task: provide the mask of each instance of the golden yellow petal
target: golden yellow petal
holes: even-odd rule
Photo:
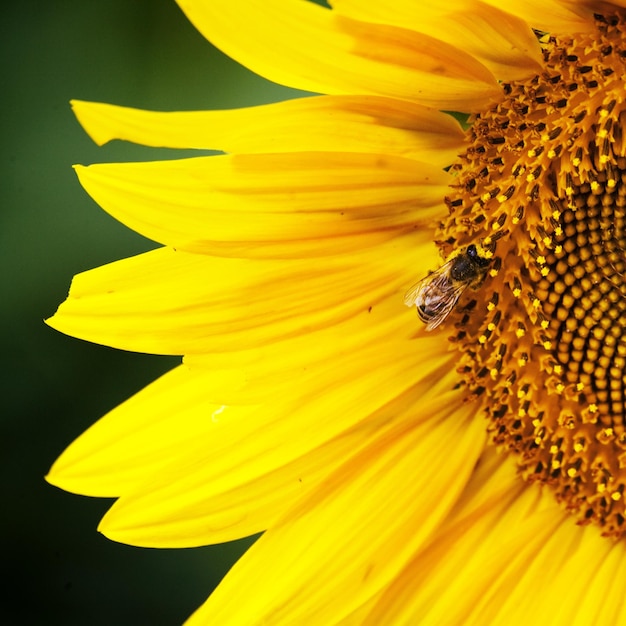
[[[236,153],[328,151],[380,153],[414,158],[442,167],[449,165],[461,151],[464,135],[457,121],[450,116],[411,102],[374,96],[324,96],[304,98],[255,107],[217,111],[159,112],[74,100],[72,105],[77,118],[94,141],[101,145],[113,139],[122,139],[150,146],[181,148],[213,149]]]
[[[249,348],[325,328],[347,319],[360,316],[372,320],[371,311],[388,298],[396,313],[410,319],[401,303],[404,291],[437,259],[429,246],[414,235],[390,241],[375,248],[318,258],[313,264],[310,260],[253,260],[210,257],[186,253],[165,248],[120,261],[77,275],[73,280],[68,298],[47,323],[61,332],[97,343],[135,351],[162,354],[198,354]]]
[[[235,370],[243,372],[243,383],[238,387],[235,396],[221,395],[223,402],[257,403],[275,400],[276,396],[292,398],[294,402],[300,403],[310,381],[319,376],[323,381],[321,386],[335,386],[340,379],[360,387],[358,366],[366,371],[387,363],[400,370],[392,375],[392,384],[398,395],[412,379],[405,377],[410,374],[416,380],[422,379],[430,367],[437,367],[449,358],[449,353],[441,348],[440,339],[435,335],[425,333],[424,329],[415,325],[415,318],[399,308],[397,295],[392,293],[360,313],[318,330],[305,329],[299,334],[260,346],[245,347],[237,349],[233,346],[224,346],[223,351],[206,354],[196,354],[185,357],[185,363],[193,368],[224,371]],[[407,366],[408,373],[401,370],[405,361],[409,363],[418,360],[426,370],[413,371],[413,366]]]
[[[420,353],[424,377],[420,382],[408,360],[379,360],[373,363],[371,349],[362,355],[352,355],[352,359],[364,361],[361,366],[350,365],[338,354],[336,364],[324,363],[326,371],[319,371],[314,382],[293,378],[301,397],[284,399],[287,390],[276,390],[276,398],[247,413],[244,418],[231,423],[231,407],[225,406],[215,418],[219,423],[212,435],[185,447],[185,462],[177,458],[120,499],[103,519],[99,529],[112,539],[135,545],[162,547],[180,547],[227,541],[265,530],[298,498],[302,498],[342,464],[383,437],[385,433],[403,421],[415,422],[430,417],[428,412],[416,415],[416,406],[429,388],[441,380],[448,389],[455,383],[449,356],[447,362],[436,354]],[[333,411],[333,420],[319,419]],[[405,370],[413,371],[413,377],[404,374]],[[115,456],[111,452],[109,463],[114,463]]]
[[[570,519],[566,519],[550,536],[532,550],[524,549],[526,557],[521,564],[520,571],[506,584],[498,585],[492,593],[491,604],[482,611],[483,619],[479,613],[471,624],[497,624],[506,623],[514,626],[545,622],[559,626],[620,623],[611,620],[605,621],[602,616],[614,618],[622,610],[614,603],[605,601],[616,593],[623,597],[625,585],[621,577],[613,578],[616,569],[622,570],[626,563],[624,545],[611,543],[599,535],[596,529],[576,527]],[[556,505],[552,518],[559,519]]]
[[[626,561],[626,552],[623,544],[609,541],[600,535],[595,528],[577,526],[552,503],[553,517],[565,516],[565,520],[558,528],[534,553],[528,554],[525,570],[516,583],[508,589],[498,589],[494,599],[494,608],[490,611],[494,624],[503,623],[520,624],[537,623],[548,618],[550,623],[558,626],[621,623],[619,616],[624,616],[624,603],[616,600],[614,596],[623,597],[626,585],[621,575],[616,575],[616,571],[623,571]]]
[[[407,339],[415,333],[415,319],[399,309],[397,297],[375,305],[365,314],[335,326],[256,349],[194,357],[114,410],[75,441],[51,469],[49,481],[66,489],[92,495],[124,495],[128,497],[105,522],[102,530],[117,540],[146,545],[188,545],[227,540],[262,530],[275,517],[277,508],[303,486],[293,481],[294,472],[307,477],[307,483],[331,464],[327,454],[339,455],[346,449],[343,441],[326,453],[325,462],[320,464],[314,448],[366,420],[374,432],[359,430],[353,434],[355,451],[360,438],[374,437],[381,421],[397,420],[418,403],[416,364],[419,360],[421,378],[431,393],[454,386],[443,374],[444,370],[456,376],[448,362],[452,355],[441,352],[438,337],[429,336],[413,343]],[[191,506],[196,515],[180,515],[177,506],[190,506],[196,499],[206,507]],[[237,507],[254,508],[255,515],[233,512]],[[334,419],[320,421],[320,415],[332,415]],[[159,526],[154,518],[158,513],[163,519]],[[376,410],[382,415],[370,417]],[[145,517],[152,518],[146,527]]]
[[[626,563],[626,552],[622,544],[612,546],[607,551],[606,539],[602,537],[592,537],[591,528],[584,538],[584,547],[576,563],[570,563],[567,571],[562,577],[562,589],[554,590],[574,600],[570,604],[579,609],[570,613],[572,626],[586,626],[590,624],[626,624],[626,583],[623,574]],[[589,575],[583,577],[581,595],[575,599],[571,586],[574,581],[578,582],[576,567],[589,571]],[[559,614],[560,621],[554,621],[557,625],[567,626],[568,622]],[[558,603],[552,597],[552,608],[558,607]]]
[[[100,497],[117,497],[133,489],[141,482],[172,462],[172,457],[183,455],[186,447],[202,438],[209,439],[221,428],[217,417],[223,412],[222,399],[235,393],[243,386],[242,373],[232,369],[228,370],[193,368],[184,365],[173,369],[110,412],[87,430],[66,449],[53,465],[46,479],[51,483],[71,492]],[[230,409],[248,415],[255,406],[247,406]]]
[[[569,34],[594,30],[593,21],[589,19],[590,12],[588,8],[584,9],[583,4],[577,0],[525,0],[521,2],[517,0],[481,0],[483,2],[520,18],[532,27],[548,32],[558,34]]]
[[[388,239],[400,230],[411,230],[418,224],[429,224],[442,213],[442,196],[451,177],[438,166],[401,157],[376,154],[327,152],[323,153],[296,153],[220,156],[147,163],[103,164],[76,168],[80,181],[90,195],[114,217],[145,236],[178,249],[207,253],[228,253],[230,244],[252,248],[264,242],[284,243],[282,257],[299,255],[301,241],[308,241],[310,245],[304,248],[305,256],[316,246],[311,241],[373,233],[385,233]],[[322,242],[321,249],[327,251],[329,242]]]
[[[268,625],[319,624],[335,623],[389,583],[447,513],[470,475],[486,439],[481,420],[472,419],[475,406],[458,404],[462,395],[455,392],[436,401],[426,398],[415,413],[424,412],[432,418],[418,426],[406,420],[352,459],[305,497],[262,537],[233,568],[209,600],[189,620],[188,625],[264,623]]]
[[[248,467],[245,475],[230,472],[232,484],[224,485],[207,475],[215,472],[198,471],[197,463],[201,461],[200,451],[192,448],[191,457],[196,463],[195,468],[181,464],[173,465],[169,481],[165,482],[165,473],[158,477],[158,482],[144,482],[137,491],[119,499],[102,519],[97,529],[112,540],[143,547],[189,547],[225,542],[259,533],[272,526],[278,517],[283,514],[293,500],[307,493],[356,450],[361,442],[370,442],[368,438],[346,436],[316,450],[272,471],[254,476]],[[202,469],[209,469],[206,452]]]
[[[369,24],[338,16],[331,11],[306,1],[264,0],[230,0],[226,2],[204,2],[197,0],[178,0],[179,5],[202,34],[228,55],[257,73],[273,81],[303,90],[332,94],[367,94],[389,96],[414,101],[439,109],[473,111],[488,103],[499,91],[493,75],[478,61],[454,47],[428,36],[401,28],[379,24]]]
[[[623,615],[623,602],[613,601],[614,596],[623,597],[625,582],[615,573],[626,564],[624,546],[609,542],[594,529],[575,526],[549,495],[525,484],[516,476],[513,463],[498,457],[491,449],[479,464],[465,492],[438,534],[379,598],[375,606],[361,623],[368,626],[386,623],[399,625],[451,623],[472,626],[546,624],[558,626],[619,623],[619,616]]]
[[[416,6],[414,0],[396,0],[392,3],[373,2],[369,0],[332,0],[333,8],[339,13],[355,19],[398,26],[429,35],[454,46],[476,58],[493,72],[500,80],[516,80],[538,73],[542,62],[542,53],[535,34],[525,21],[495,7],[471,0],[455,0],[443,2],[439,0],[428,0]]]
[[[431,624],[474,624],[474,616],[478,614],[485,624],[491,624],[488,611],[496,589],[506,590],[514,586],[516,578],[522,576],[530,560],[528,555],[538,551],[564,518],[564,514],[555,514],[554,507],[546,512],[537,507],[539,491],[529,489],[516,477],[513,464],[510,460],[505,463],[490,450],[481,460],[466,489],[445,524],[425,549],[416,553],[405,569],[381,595],[378,602],[363,623],[369,626],[387,623],[400,626],[418,623]]]

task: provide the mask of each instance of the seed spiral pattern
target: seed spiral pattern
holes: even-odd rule
[[[626,530],[626,145],[622,129],[626,123],[624,76],[626,72],[626,21],[622,15],[596,15],[596,32],[570,37],[538,34],[544,53],[544,70],[530,79],[504,85],[504,97],[489,110],[477,115],[468,131],[466,151],[451,168],[457,179],[447,200],[449,214],[437,230],[437,242],[444,256],[475,241],[495,255],[483,284],[475,292],[470,289],[447,324],[457,326],[453,340],[461,352],[459,367],[470,397],[482,399],[494,443],[514,454],[524,478],[550,486],[559,501],[583,523],[596,523],[607,536],[620,537]]]

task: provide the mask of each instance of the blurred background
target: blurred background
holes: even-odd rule
[[[111,502],[68,494],[48,485],[42,478],[63,448],[107,411],[176,364],[178,359],[126,353],[92,345],[58,334],[43,323],[65,297],[74,273],[151,249],[156,245],[123,227],[99,209],[81,188],[70,166],[75,163],[164,159],[192,154],[144,148],[117,142],[98,149],[81,129],[70,111],[69,99],[77,98],[159,110],[228,108],[280,100],[297,94],[256,77],[218,52],[197,33],[172,0],[23,0],[2,5],[2,52],[2,201],[0,225],[3,304],[0,308],[4,360],[0,412],[4,504],[1,519],[3,580],[0,622],[3,626],[24,625],[103,626],[178,625],[198,607],[250,541],[191,550],[148,550],[113,543],[97,533],[96,526]]]

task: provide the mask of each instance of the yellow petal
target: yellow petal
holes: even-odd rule
[[[365,23],[338,16],[331,11],[306,1],[264,0],[236,0],[204,2],[197,0],[177,0],[187,16],[203,35],[232,58],[272,81],[308,91],[332,94],[367,94],[388,96],[415,101],[438,109],[473,111],[488,103],[499,91],[493,75],[478,61],[454,47],[431,37],[398,27]]]
[[[388,297],[401,315],[403,293],[417,277],[422,276],[425,261],[432,263],[433,256],[423,257],[431,248],[414,236],[395,239],[374,249],[320,258],[313,263],[308,260],[255,260],[208,257],[163,248],[79,274],[74,278],[68,298],[47,323],[54,328],[75,337],[128,350],[161,354],[198,354],[246,348],[320,329],[356,316],[366,316]]]
[[[417,402],[424,400],[436,380],[444,380],[448,389],[454,384],[449,362],[435,366],[436,356],[422,355],[424,380],[402,375],[404,370],[412,370],[408,361],[372,361],[370,352],[368,362],[372,364],[370,371],[347,366],[339,357],[335,368],[330,363],[314,384],[293,380],[302,396],[286,402],[279,391],[274,401],[251,412],[228,428],[231,407],[226,407],[217,417],[225,428],[186,446],[184,461],[177,459],[118,500],[101,522],[100,530],[112,539],[135,545],[158,547],[180,547],[227,541],[268,529],[296,498],[301,498],[347,460],[382,438],[388,430],[405,420],[414,422],[429,418],[431,413],[415,414]],[[333,420],[319,420],[333,410]]]
[[[592,536],[595,529],[589,528],[582,540],[584,544],[579,557],[575,562],[569,563],[567,572],[560,572],[559,579],[562,588],[553,590],[562,596],[571,598],[569,615],[559,613],[559,620],[555,624],[582,626],[590,624],[626,624],[626,604],[624,600],[626,593],[626,583],[623,574],[626,563],[626,552],[622,543],[606,546],[607,538]],[[578,577],[576,567],[588,572],[588,576]],[[577,584],[580,595],[575,597],[571,584]],[[548,600],[549,589],[547,593],[542,594]],[[556,603],[553,596],[552,610]]]
[[[625,585],[621,576],[614,578],[616,569],[622,570],[626,563],[624,547],[620,544],[614,544],[601,537],[595,528],[583,528],[575,526],[570,519],[566,519],[540,544],[535,546],[532,540],[522,550],[523,559],[520,569],[507,584],[499,585],[492,593],[492,606],[485,608],[482,621],[478,614],[472,624],[510,624],[514,626],[545,622],[559,626],[621,623],[611,619],[605,620],[601,616],[613,618],[624,613],[623,604],[619,608],[617,602],[605,602],[616,594],[623,596]],[[559,519],[559,513],[555,505],[553,519]],[[488,614],[490,621],[484,620]]]
[[[618,623],[624,611],[623,602],[611,599],[623,596],[625,583],[615,572],[624,566],[626,554],[623,545],[609,542],[598,534],[596,529],[577,527],[553,500],[550,494],[522,482],[515,474],[513,462],[497,459],[495,451],[490,450],[479,464],[456,508],[433,540],[378,599],[376,604],[361,623],[366,626],[388,623],[398,625],[451,623],[472,626],[545,624],[558,626]]]
[[[471,419],[475,406],[457,406],[454,395],[441,398],[447,406],[426,400],[421,408],[433,418],[418,427],[406,421],[351,460],[306,497],[277,524],[264,535],[233,568],[212,596],[189,621],[189,625],[264,623],[268,625],[323,624],[334,623],[388,584],[415,551],[429,536],[452,505],[470,475],[484,443],[484,429],[479,420]]]
[[[570,35],[574,33],[590,31],[595,29],[593,21],[589,19],[590,13],[590,8],[578,0],[525,0],[521,2],[517,0],[482,0],[484,2],[522,19],[532,27],[555,34],[565,34]]]
[[[420,1],[418,8],[413,0],[396,0],[390,4],[360,0],[332,0],[333,8],[339,13],[355,19],[403,27],[432,36],[454,46],[476,58],[486,66],[500,79],[509,81],[524,78],[539,71],[542,63],[542,54],[537,38],[527,22],[495,7],[469,0],[454,0],[443,2],[439,0]]]
[[[114,497],[122,495],[172,461],[172,456],[183,456],[187,445],[201,438],[209,438],[220,429],[219,416],[223,409],[220,400],[241,388],[241,373],[234,370],[211,370],[179,366],[152,383],[94,424],[69,446],[53,465],[46,479],[51,483],[71,492],[100,497]],[[255,406],[233,408],[241,413],[250,413]]]
[[[318,246],[326,252],[330,243],[310,241],[352,237],[356,235],[376,233],[376,239],[391,237],[400,230],[412,230],[416,223],[429,224],[443,213],[442,199],[451,177],[439,167],[401,157],[373,154],[336,153],[292,153],[203,157],[160,162],[93,165],[89,167],[77,166],[80,181],[91,196],[114,217],[145,236],[179,249],[207,253],[231,253],[242,248],[257,249],[264,243],[273,243],[273,251],[283,242],[282,256],[301,256],[301,241],[309,243],[303,247],[305,257]],[[340,242],[336,249],[345,250]]]
[[[322,377],[322,387],[330,388],[338,385],[341,380],[359,386],[361,371],[365,372],[386,364],[393,365],[390,385],[397,391],[385,388],[384,392],[399,394],[405,390],[404,383],[425,378],[430,366],[440,365],[442,359],[447,361],[449,353],[441,348],[440,338],[425,332],[422,326],[416,326],[415,316],[399,309],[397,295],[391,294],[361,313],[318,330],[305,329],[300,334],[262,345],[237,349],[233,346],[224,346],[223,351],[206,354],[197,354],[185,357],[185,363],[194,368],[211,371],[227,371],[234,370],[242,372],[242,379],[233,396],[224,393],[220,396],[223,402],[239,402],[247,404],[271,401],[275,403],[276,396],[293,398],[294,403],[302,403],[302,397],[308,394],[309,383],[317,377]],[[417,358],[424,368],[415,373],[413,365],[407,365],[408,372],[401,371],[405,361],[415,363]]]
[[[414,158],[442,167],[449,165],[461,151],[464,135],[458,123],[450,116],[410,102],[374,96],[324,96],[304,98],[255,107],[218,111],[158,112],[76,100],[72,102],[73,109],[80,122],[95,142],[101,145],[113,139],[122,139],[150,146],[182,148],[212,149],[238,153],[328,151],[380,153]]]
[[[317,474],[332,466],[330,454],[337,460],[346,447],[343,441],[325,453],[325,462],[320,465],[315,447],[362,422],[373,422],[371,438],[379,428],[378,423],[396,420],[420,400],[415,386],[420,377],[430,393],[453,387],[455,380],[445,379],[444,370],[456,376],[448,364],[451,355],[441,352],[438,337],[429,336],[416,342],[407,341],[416,328],[413,316],[392,314],[399,302],[378,304],[365,315],[333,327],[254,350],[186,359],[190,365],[177,368],[104,417],[69,447],[51,470],[49,481],[70,490],[91,495],[127,495],[103,524],[103,530],[114,539],[142,545],[194,545],[227,540],[262,530],[293,493],[304,486],[293,480],[294,472],[309,484]],[[358,443],[367,431],[359,430],[352,437]],[[320,421],[319,416],[333,414],[334,419]],[[181,516],[180,507],[192,509]],[[421,366],[416,375],[416,360]],[[370,417],[377,410],[381,416]]]
[[[496,589],[504,592],[514,587],[516,578],[522,576],[533,552],[538,551],[565,516],[551,510],[542,512],[536,508],[540,490],[527,489],[521,480],[516,477],[512,461],[504,462],[491,450],[480,462],[465,491],[446,523],[424,550],[415,554],[413,559],[380,597],[376,605],[363,622],[369,626],[388,623],[400,626],[418,623],[431,624],[474,624],[474,616],[479,614],[483,624],[491,624],[488,611]]]

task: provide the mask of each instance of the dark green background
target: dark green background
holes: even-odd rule
[[[0,440],[3,472],[2,555],[3,574],[0,622],[4,626],[38,624],[72,626],[172,625],[181,623],[205,598],[247,543],[190,550],[147,550],[113,543],[96,532],[96,525],[110,502],[67,494],[45,483],[43,477],[59,452],[98,417],[174,365],[177,359],[131,354],[92,345],[59,334],[43,324],[64,298],[73,274],[156,246],[112,220],[83,192],[70,166],[75,163],[156,159],[184,155],[173,151],[158,151],[116,142],[97,149],[73,118],[68,102],[72,97],[161,110],[225,108],[279,100],[295,94],[256,77],[217,52],[193,28],[172,0],[24,0],[3,5],[2,14],[2,199],[0,228],[2,265],[2,330],[3,363]]]

